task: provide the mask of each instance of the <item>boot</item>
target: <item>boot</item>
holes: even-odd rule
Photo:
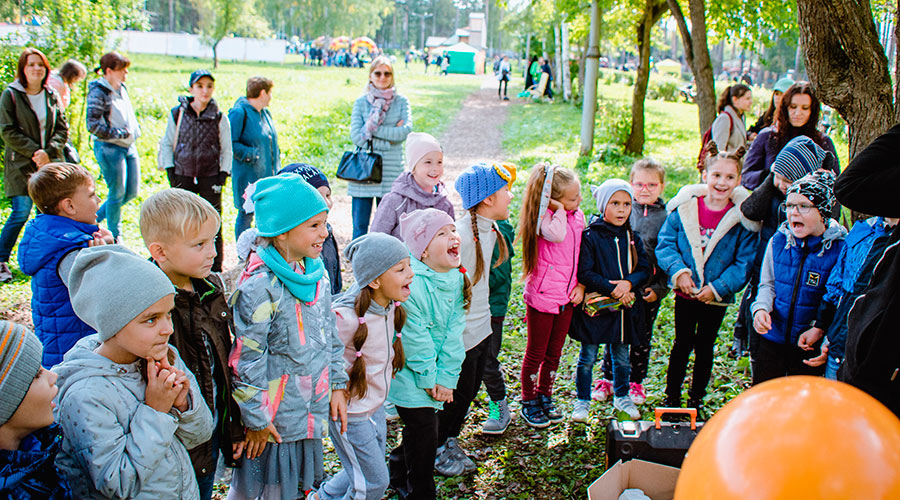
[[[482,433],[488,435],[499,435],[504,433],[508,426],[511,420],[511,416],[507,399],[505,398],[499,401],[489,401],[489,415],[482,428]]]

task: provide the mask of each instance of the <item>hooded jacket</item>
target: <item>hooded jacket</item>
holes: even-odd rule
[[[12,499],[30,500],[32,499],[67,500],[72,498],[68,482],[55,463],[55,459],[60,449],[63,437],[58,424],[52,425],[34,432],[25,437],[16,451],[0,450],[0,497]]]
[[[73,312],[68,290],[57,271],[58,265],[63,256],[74,250],[88,247],[93,238],[92,234],[98,230],[98,226],[79,222],[58,215],[40,214],[27,223],[18,250],[18,261],[22,271],[33,277],[31,284],[32,295],[31,304],[35,333],[43,344],[42,366],[49,368],[61,362],[65,353],[80,339],[96,332]]]
[[[166,130],[160,143],[159,160],[161,169],[173,168],[176,175],[191,177],[209,177],[216,176],[221,172],[230,173],[232,168],[232,148],[230,124],[229,120],[224,118],[214,98],[210,101],[204,110],[198,115],[192,106],[194,96],[179,96],[179,105],[174,107],[169,114]],[[179,137],[174,137],[177,128]]]
[[[829,224],[822,236],[808,236],[800,241],[794,237],[786,221],[769,242],[762,265],[757,296],[751,307],[753,314],[762,309],[771,313],[772,329],[762,337],[777,343],[795,345],[800,335],[812,326],[826,291],[826,284],[844,245],[846,230],[836,221],[829,218]]]
[[[268,108],[259,111],[251,105],[247,98],[242,96],[235,103],[228,113],[228,117],[230,124],[233,158],[232,163],[232,170],[239,169],[249,170],[255,172],[257,178],[272,176],[280,169],[280,152],[276,130]]]
[[[126,88],[125,82],[121,84],[117,92],[106,79],[102,77],[91,82],[86,100],[86,125],[89,132],[102,142],[107,142],[125,148],[131,147],[140,135],[140,128]]]
[[[373,134],[372,143],[373,151],[382,156],[382,182],[366,184],[354,182],[348,182],[348,196],[365,198],[378,197],[383,197],[393,189],[393,182],[404,172],[404,150],[403,145],[408,135],[413,129],[413,121],[411,115],[411,109],[407,98],[396,93],[390,107],[385,113],[382,123]],[[356,147],[368,150],[368,144],[364,139],[365,123],[373,105],[367,101],[367,95],[363,94],[355,101],[351,115],[350,132],[350,139]],[[402,120],[402,126],[396,125]]]
[[[629,308],[623,307],[616,311],[605,312],[592,317],[584,313],[582,305],[578,306],[574,313],[569,333],[572,338],[586,344],[598,344],[615,343],[638,344],[638,332],[643,331],[643,309],[646,305],[641,297],[640,291],[650,278],[650,269],[641,240],[627,225],[617,226],[607,223],[602,217],[594,215],[582,238],[577,273],[578,282],[585,286],[585,293],[598,293],[609,297],[615,286],[610,280],[626,280],[630,282],[637,301]]]
[[[524,299],[527,305],[541,312],[552,314],[559,314],[561,308],[570,302],[569,295],[579,282],[576,274],[579,269],[579,254],[582,243],[582,233],[585,227],[584,213],[580,209],[571,211],[560,208],[554,212],[548,208],[541,220],[541,232],[537,240],[537,261],[533,270],[526,280],[524,291]]]
[[[234,317],[235,338],[229,362],[234,374],[234,399],[239,403],[243,424],[250,430],[262,430],[272,422],[285,442],[323,438],[327,435],[331,389],[345,389],[348,378],[343,359],[344,346],[337,333],[327,277],[323,275],[317,286],[316,297],[312,303],[302,302],[295,298],[255,252],[250,255],[247,266],[240,278],[238,288],[230,300]]]
[[[632,206],[632,213],[629,220],[632,229],[640,237],[652,271],[650,280],[645,286],[651,288],[656,294],[658,303],[664,298],[668,291],[668,280],[666,274],[659,268],[656,257],[656,248],[659,233],[667,217],[666,205],[662,199],[658,198],[653,204],[643,205],[635,201]]]
[[[54,414],[61,426],[65,437],[56,463],[70,481],[74,498],[84,499],[126,498],[147,499],[196,499],[199,495],[195,474],[187,451],[209,440],[212,432],[212,417],[193,375],[175,351],[174,367],[186,372],[190,383],[189,410],[183,413],[174,408],[168,413],[162,413],[144,404],[147,385],[142,378],[139,361],[128,364],[118,364],[95,352],[100,345],[98,334],[81,339],[54,370],[59,375],[57,405]]]
[[[386,233],[401,239],[399,223],[400,216],[418,209],[434,208],[446,212],[455,221],[454,207],[447,197],[447,191],[443,182],[439,182],[434,193],[429,193],[422,189],[415,181],[411,172],[404,172],[394,181],[390,192],[386,194],[378,205],[374,218],[369,231]]]
[[[462,335],[466,324],[463,296],[463,275],[455,269],[445,273],[438,273],[419,260],[410,256],[411,266],[415,274],[411,286],[411,295],[404,304],[407,314],[407,320],[403,329],[401,341],[404,349],[405,365],[396,375],[391,385],[388,399],[397,406],[408,408],[430,408],[441,409],[444,404],[433,399],[424,390],[433,388],[436,384],[455,390],[465,355]]]
[[[355,397],[348,402],[348,414],[353,418],[368,418],[384,404],[390,389],[392,377],[392,364],[394,356],[393,343],[396,336],[394,325],[395,306],[392,302],[386,309],[373,301],[364,316],[368,332],[367,338],[361,349],[361,357],[366,364],[367,393],[361,398]],[[355,282],[351,289],[337,297],[333,305],[337,321],[337,332],[344,345],[343,360],[348,374],[354,362],[358,359],[353,344],[353,338],[360,325],[359,318],[356,314],[354,304],[360,290]]]
[[[746,219],[740,211],[740,206],[749,195],[749,191],[739,186],[732,191],[731,200],[734,205],[721,219],[704,250],[701,245],[697,198],[707,195],[708,187],[704,184],[684,186],[666,207],[670,212],[660,232],[656,252],[657,264],[669,278],[672,289],[681,274],[688,272],[698,289],[708,284],[715,295],[716,302],[725,304],[733,302],[735,294],[743,288],[749,280],[752,264],[756,254],[757,240],[760,224]]]
[[[63,161],[63,150],[68,138],[68,126],[64,114],[60,109],[56,94],[49,86],[44,88],[46,103],[45,133],[42,138],[38,119],[32,108],[26,91],[19,81],[15,79],[0,95],[0,136],[4,144],[4,189],[7,197],[20,196],[28,196],[27,187],[28,177],[37,170],[37,166],[31,159],[35,152],[42,149],[46,152],[52,161]]]

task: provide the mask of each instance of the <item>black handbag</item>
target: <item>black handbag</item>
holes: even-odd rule
[[[67,163],[80,164],[80,156],[76,148],[70,143],[66,143],[63,148],[63,154],[64,158]]]
[[[366,184],[376,184],[382,182],[382,159],[381,155],[374,152],[372,142],[368,141],[368,152],[359,147],[354,151],[346,151],[343,155],[337,170],[336,177],[340,179]]]

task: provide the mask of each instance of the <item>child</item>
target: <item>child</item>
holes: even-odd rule
[[[455,218],[453,205],[446,196],[446,188],[441,179],[444,172],[442,149],[437,140],[429,134],[412,132],[406,138],[406,157],[409,171],[402,174],[393,182],[390,192],[384,196],[379,204],[369,231],[386,233],[400,238],[399,220],[402,215],[418,209],[435,208],[448,213],[451,218]]]
[[[232,166],[232,147],[230,123],[219,109],[213,95],[215,88],[215,79],[208,70],[198,70],[191,73],[189,80],[190,96],[178,97],[179,105],[171,109],[164,135],[159,143],[158,168],[165,169],[171,187],[184,189],[200,195],[213,206],[221,218],[222,208],[222,193]],[[215,241],[216,255],[212,270],[217,273],[222,271],[223,241],[220,226]]]
[[[630,173],[630,181],[635,198],[630,219],[631,228],[640,237],[651,268],[651,278],[641,293],[645,306],[645,316],[643,325],[638,334],[639,343],[633,346],[630,353],[631,379],[629,394],[636,405],[642,405],[646,400],[646,394],[642,383],[647,373],[654,324],[662,300],[668,292],[667,278],[664,272],[658,267],[655,252],[659,233],[667,214],[664,200],[660,196],[665,186],[665,168],[654,160],[645,158],[634,163]],[[613,394],[613,372],[609,348],[604,354],[603,369],[603,378],[599,381],[592,394],[593,398],[602,401]]]
[[[830,216],[835,200],[833,192],[834,176],[831,172],[817,171],[791,184],[784,205],[787,220],[768,243],[760,274],[760,284],[756,300],[752,305],[754,328],[761,336],[758,350],[752,360],[753,385],[786,375],[822,375],[825,370],[821,367],[802,362],[818,354],[818,344],[825,332],[815,322],[832,268],[836,266],[843,247],[846,230]]]
[[[30,176],[28,183],[29,195],[42,213],[27,223],[18,253],[21,270],[32,277],[32,316],[36,334],[44,346],[42,364],[47,369],[61,362],[65,353],[81,338],[94,333],[93,329],[76,315],[72,308],[68,292],[57,271],[58,262],[66,253],[96,245],[114,242],[110,232],[96,226],[96,213],[99,208],[99,201],[91,174],[81,166],[67,163],[49,163]]]
[[[193,376],[168,340],[173,331],[169,313],[174,307],[174,286],[156,265],[118,245],[86,249],[61,263],[60,273],[66,281],[75,313],[98,332],[79,341],[54,370],[59,376],[56,415],[65,436],[57,463],[70,481],[74,498],[199,498],[199,492],[188,450],[210,440],[213,428],[212,417]]]
[[[331,291],[332,295],[340,293],[343,287],[342,281],[340,253],[331,225],[327,223],[328,236],[323,244],[321,257],[325,265],[331,285]],[[318,168],[304,163],[295,163],[287,166],[279,171],[278,174],[289,173],[295,173],[300,175],[321,194],[325,201],[329,210],[333,207],[332,193],[328,179]]]
[[[232,345],[232,320],[224,286],[220,278],[211,271],[216,253],[215,240],[221,225],[218,212],[210,203],[194,193],[178,188],[171,188],[155,193],[141,205],[140,232],[152,258],[175,286],[175,308],[172,313],[174,332],[169,340],[192,370],[204,399],[213,415],[215,427],[211,440],[189,451],[196,475],[202,500],[211,499],[217,461],[220,451],[229,467],[237,466],[233,453],[242,444],[244,436],[237,404],[231,396],[233,388],[227,364]]]
[[[623,180],[610,179],[598,186],[592,186],[592,193],[597,203],[598,215],[593,217],[582,237],[578,259],[577,280],[585,286],[586,299],[605,297],[618,302],[617,308],[593,312],[582,305],[574,312],[570,334],[576,340],[582,343],[576,371],[577,400],[571,417],[573,421],[585,423],[589,420],[593,367],[597,358],[600,344],[608,343],[613,365],[614,409],[625,412],[633,419],[638,419],[641,415],[629,395],[629,346],[637,343],[636,338],[642,328],[643,312],[643,300],[639,292],[649,279],[650,268],[640,238],[632,232],[629,221],[633,198],[631,186]]]
[[[495,221],[509,218],[510,188],[514,178],[511,170],[504,165],[480,163],[465,169],[456,180],[455,187],[462,197],[463,207],[466,212],[455,224],[461,240],[460,251],[461,262],[472,285],[471,307],[467,313],[463,339],[466,355],[452,399],[439,413],[439,429],[438,442],[442,444],[435,465],[439,473],[450,476],[476,471],[476,465],[459,446],[457,440],[471,403],[481,385],[483,373],[491,343],[491,332],[489,301],[489,270],[495,244],[500,250],[498,261],[502,262],[509,254],[503,238],[499,239]]]
[[[246,268],[239,279],[239,287],[231,298],[235,325],[235,340],[229,363],[235,375],[233,396],[238,402],[247,434],[240,469],[235,469],[228,499],[258,498],[292,500],[299,495],[297,488],[301,483],[304,495],[312,488],[317,464],[322,462],[321,441],[327,434],[327,417],[341,419],[341,432],[346,431],[347,374],[343,367],[344,346],[337,334],[328,281],[320,256],[327,233],[327,204],[318,191],[297,174],[283,174],[258,180],[251,200],[254,205],[260,243],[249,257]]]
[[[739,208],[750,193],[740,185],[741,160],[745,150],[719,153],[715,142],[710,142],[703,175],[704,184],[684,186],[666,207],[670,212],[659,234],[656,256],[660,269],[670,278],[675,294],[675,339],[669,362],[666,384],[666,407],[680,407],[682,388],[690,353],[694,350],[695,358],[689,406],[702,410],[702,402],[712,370],[715,342],[728,305],[748,281],[754,256],[759,225],[743,217]]]
[[[414,274],[410,266],[409,249],[395,237],[379,233],[370,233],[353,240],[345,250],[345,256],[351,261],[355,282],[347,293],[341,295],[334,303],[338,333],[344,344],[343,356],[349,377],[348,389],[349,393],[347,433],[341,434],[335,421],[330,423],[331,437],[342,464],[341,471],[321,486],[317,492],[309,495],[310,500],[324,500],[352,498],[382,499],[389,483],[388,470],[384,457],[387,431],[383,408],[394,375],[405,363],[400,334],[407,316],[400,303],[408,299]]]
[[[404,306],[407,316],[402,341],[405,363],[390,386],[389,400],[394,403],[403,423],[402,442],[390,452],[390,483],[401,499],[434,499],[436,494],[433,473],[438,442],[438,420],[436,411],[441,409],[445,402],[452,401],[465,354],[462,334],[465,327],[465,313],[472,301],[470,284],[460,263],[460,241],[452,217],[439,210],[431,208],[406,214],[401,219],[401,234],[411,254],[411,266],[415,274],[409,298]]]
[[[41,367],[41,344],[37,337],[21,325],[0,320],[0,380],[0,497],[14,499],[40,499],[66,500],[72,498],[68,482],[54,463],[62,441],[62,433],[53,416],[53,398],[57,395],[56,374]]]
[[[579,181],[574,171],[559,166],[542,163],[534,167],[527,183],[519,225],[519,238],[523,246],[523,275],[525,282],[524,299],[527,307],[526,316],[528,332],[520,379],[522,386],[521,415],[529,426],[543,428],[563,420],[552,399],[553,382],[574,309],[583,300],[584,288],[577,280],[578,259],[585,219],[579,205],[582,200]]]

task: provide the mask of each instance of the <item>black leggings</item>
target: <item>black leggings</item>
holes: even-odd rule
[[[397,406],[397,411],[403,423],[402,442],[389,454],[389,463],[390,483],[401,499],[420,500],[434,500],[436,495],[433,473],[436,451],[438,446],[437,437],[438,422],[436,410],[430,407],[420,408],[408,408]]]
[[[779,344],[757,334],[756,348],[751,360],[752,374],[752,384],[755,385],[776,378],[792,375],[804,375],[823,376],[825,371],[825,365],[814,367],[807,365],[802,361],[819,355],[821,342],[814,345],[812,351],[805,351],[793,343],[785,344]]]
[[[503,370],[498,359],[498,357],[502,344],[502,335],[504,316],[491,317],[491,325],[492,333],[489,339],[489,345],[483,373],[483,382],[486,390],[489,396],[492,401],[500,401],[506,397],[506,390]]]
[[[686,373],[689,358],[692,350],[695,354],[692,384],[689,395],[692,401],[700,401],[706,395],[706,387],[710,379],[713,362],[715,341],[728,307],[717,305],[710,305],[696,300],[688,299],[676,295],[674,311],[675,319],[675,341],[671,352],[667,374],[666,395],[669,400],[680,401],[681,391]]]
[[[481,385],[492,337],[488,336],[477,345],[466,352],[466,356],[462,366],[456,389],[453,393],[453,402],[444,404],[443,409],[438,412],[438,443],[443,444],[450,437],[458,437],[472,401],[473,401]]]
[[[498,91],[498,96],[507,96],[508,81],[510,81],[506,78],[501,78],[499,82]],[[501,88],[502,90],[502,95],[501,92]]]

